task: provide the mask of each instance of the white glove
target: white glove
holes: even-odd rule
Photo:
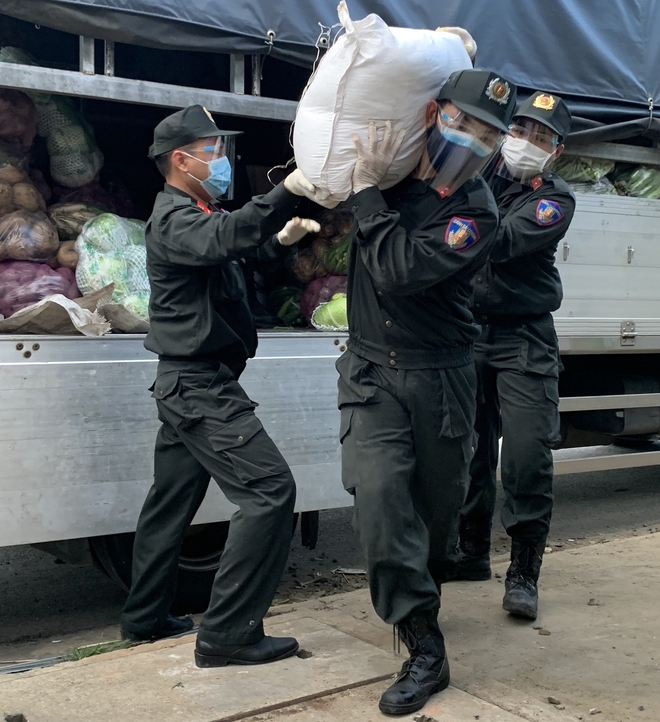
[[[298,196],[305,196],[312,199],[315,192],[315,186],[309,181],[307,179],[299,168],[297,168],[284,179],[284,187],[291,193]]]
[[[477,45],[474,39],[468,31],[459,27],[438,27],[435,32],[444,32],[453,34],[460,37],[471,60],[474,61],[477,50]]]
[[[383,140],[378,143],[377,130],[374,122],[370,122],[368,128],[368,149],[365,149],[361,140],[358,135],[353,135],[353,140],[357,151],[358,159],[353,172],[352,180],[353,192],[357,193],[367,188],[378,185],[384,179],[402,144],[405,134],[405,130],[400,130],[395,139],[393,139],[392,122],[387,120]]]
[[[320,224],[314,220],[303,218],[293,217],[277,235],[278,240],[281,245],[290,246],[298,242],[308,233],[316,233],[320,232],[321,228]]]

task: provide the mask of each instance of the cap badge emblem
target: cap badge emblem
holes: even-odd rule
[[[539,94],[535,99],[532,104],[534,108],[542,109],[548,111],[552,110],[555,106],[556,100],[554,96],[546,94]]]
[[[203,109],[208,118],[213,122],[215,122],[211,114],[207,108],[203,106],[202,107]]]
[[[485,92],[488,98],[500,104],[506,104],[509,99],[511,93],[511,89],[508,83],[499,78],[494,78],[488,85]]]

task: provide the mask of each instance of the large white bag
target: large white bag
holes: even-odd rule
[[[425,137],[424,107],[438,95],[441,87],[453,71],[473,67],[461,37],[453,33],[388,27],[379,16],[372,14],[360,21],[351,21],[346,3],[342,0],[338,8],[339,19],[345,31],[323,57],[298,106],[293,137],[296,164],[318,189],[317,200],[327,207],[333,207],[351,195],[351,175],[357,159],[352,135],[358,133],[366,145],[367,125],[372,120],[381,128],[388,119],[393,122],[394,135],[402,128],[407,132],[401,149],[381,187],[391,187],[411,173],[419,162]]]

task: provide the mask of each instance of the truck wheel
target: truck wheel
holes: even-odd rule
[[[228,534],[229,522],[219,522],[191,527],[185,537],[180,556],[176,595],[172,609],[173,614],[183,614],[198,613],[205,611],[208,605],[213,581]],[[130,586],[134,533],[127,533],[88,538],[95,565],[128,592]]]
[[[628,448],[640,450],[651,449],[655,447],[659,440],[658,434],[649,434],[647,435],[642,435],[623,437],[616,437],[613,442],[617,447]]]

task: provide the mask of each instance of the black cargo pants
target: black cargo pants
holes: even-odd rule
[[[288,465],[254,413],[255,404],[247,396],[228,368],[222,365],[160,361],[153,391],[162,425],[156,440],[154,480],[139,518],[134,547],[132,588],[122,615],[122,628],[138,633],[149,633],[160,625],[168,613],[175,594],[179,553],[185,533],[204,498],[211,476],[230,501],[238,507],[231,519],[227,541],[215,579],[209,607],[201,624],[207,640],[225,644],[248,644],[258,642],[263,636],[262,620],[271,603],[285,567],[291,539],[296,488]]]
[[[398,370],[371,363],[348,351],[336,362],[339,373],[339,406],[341,410],[342,476],[344,487],[354,495],[354,527],[359,537],[366,559],[372,602],[379,616],[388,623],[395,624],[413,612],[438,611],[440,597],[433,577],[441,574],[450,559],[456,540],[460,510],[465,498],[469,465],[473,452],[476,376],[473,364],[451,369]]]
[[[496,474],[499,451],[499,436],[503,437],[501,473],[504,496],[502,523],[509,536],[536,544],[545,541],[548,535],[553,503],[553,468],[552,449],[559,439],[558,384],[559,360],[558,343],[551,314],[526,323],[498,321],[492,324],[487,318],[475,318],[483,329],[475,347],[478,379],[476,431],[478,435],[477,449],[470,468],[470,484],[461,519],[461,540],[477,554],[488,554],[496,494]]]

